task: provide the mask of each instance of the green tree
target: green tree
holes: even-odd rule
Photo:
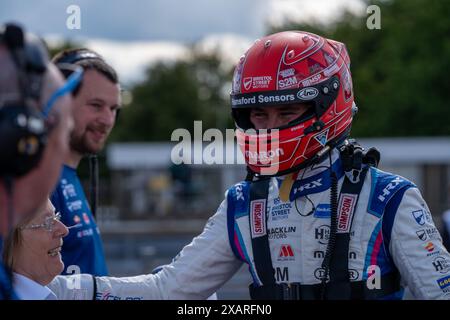
[[[352,63],[351,67],[355,92],[355,96],[359,111],[353,126],[353,136],[425,136],[448,135],[450,131],[450,109],[447,104],[450,99],[450,84],[447,73],[450,68],[450,1],[434,0],[400,0],[382,1],[367,1],[367,5],[376,4],[381,8],[381,30],[369,30],[366,26],[367,16],[356,16],[349,13],[344,14],[335,24],[325,26],[316,24],[308,25],[291,22],[269,32],[296,29],[314,32],[345,43],[349,51]]]
[[[221,69],[221,61],[216,53],[210,54],[201,54],[192,49],[192,58],[185,60],[181,60],[171,63],[159,63],[150,67],[147,71],[145,81],[135,86],[131,91],[133,98],[132,102],[122,113],[112,136],[112,140],[119,141],[170,141],[171,133],[178,128],[184,128],[193,133],[194,120],[202,120],[203,131],[212,127],[223,129],[230,125],[227,99],[223,93],[224,89],[231,76],[230,71]]]

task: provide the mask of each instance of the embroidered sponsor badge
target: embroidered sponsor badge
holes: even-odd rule
[[[262,200],[257,200],[251,201],[250,206],[251,231],[252,238],[263,236],[266,234],[266,222],[265,218],[266,208],[266,199]]]
[[[338,224],[337,233],[347,233],[349,232],[353,214],[354,213],[357,197],[357,195],[351,194],[346,194],[342,193],[340,198],[338,214]]]

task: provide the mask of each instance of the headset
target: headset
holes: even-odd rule
[[[58,98],[72,91],[80,82],[83,72],[82,68],[73,68],[72,73],[64,85],[53,93],[41,112],[38,107],[41,102],[41,95],[44,76],[50,62],[47,50],[43,42],[37,37],[31,34],[25,34],[22,28],[18,25],[9,23],[0,32],[0,41],[9,51],[17,69],[17,76],[19,84],[19,98],[12,102],[8,101],[4,102],[0,96],[0,151],[2,155],[0,159],[0,176],[8,179],[22,176],[28,173],[37,166],[41,158],[47,142],[49,132],[53,126],[46,120],[54,104]]]
[[[94,52],[89,50],[90,49],[81,49],[73,51],[67,55],[62,57],[55,62],[58,64],[64,64],[62,63],[74,64],[80,61],[90,59],[95,59],[100,60],[104,63],[104,59],[99,55]]]
[[[72,66],[76,66],[77,62],[85,60],[98,60],[105,64],[106,64],[105,60],[101,56],[94,52],[86,48],[82,48],[68,53],[68,54],[61,57],[53,60],[56,64],[59,69],[66,77],[70,75],[72,71],[70,67]],[[92,153],[89,157],[89,174],[90,178],[89,189],[89,202],[92,215],[96,218],[96,214],[98,206],[98,183],[99,179],[98,164],[98,156]],[[117,121],[119,114],[120,108],[116,112],[116,117],[115,121]],[[79,87],[73,91],[78,92]]]
[[[17,68],[17,73],[19,85],[20,98],[13,102],[7,102],[0,106],[0,148],[2,155],[0,159],[0,175],[3,177],[7,175],[14,177],[22,176],[27,173],[37,165],[41,157],[47,141],[47,127],[44,116],[37,108],[40,102],[43,79],[49,59],[46,49],[37,37],[27,34],[26,38],[21,27],[14,24],[6,24],[4,30],[0,32],[0,42],[8,49]]]
[[[56,100],[60,97],[72,91],[80,82],[83,72],[81,68],[76,69],[63,86],[57,89],[40,111],[41,95],[45,75],[50,62],[47,50],[43,42],[37,37],[31,34],[25,34],[22,28],[18,25],[10,23],[0,27],[0,44],[4,45],[11,57],[16,67],[16,71],[19,88],[18,97],[10,98],[8,94],[0,95],[0,178],[4,182],[7,193],[7,210],[6,221],[10,231],[14,215],[13,200],[13,180],[30,172],[39,163],[46,145],[49,131],[54,127],[55,123],[50,123],[47,119]],[[0,287],[0,295],[7,299],[16,298],[11,286],[5,287],[3,283]],[[11,279],[11,271],[6,268],[7,276]]]
[[[75,50],[71,52],[66,55],[56,59],[57,60],[53,60],[56,65],[66,78],[73,72],[72,68],[79,62],[85,60],[98,60],[107,65],[107,64],[103,57],[94,52],[89,49],[85,48],[80,48],[82,49]],[[119,119],[120,108],[116,112],[116,116],[115,123]],[[74,91],[77,92],[79,88],[75,88]]]

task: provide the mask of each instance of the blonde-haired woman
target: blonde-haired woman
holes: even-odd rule
[[[53,300],[57,298],[54,294],[47,286],[54,278],[62,272],[64,265],[62,261],[60,252],[63,241],[62,238],[68,234],[68,229],[60,220],[60,215],[56,213],[54,208],[49,199],[37,210],[35,214],[19,222],[6,239],[4,244],[3,261],[13,272],[13,284],[14,290],[20,299],[27,300]]]

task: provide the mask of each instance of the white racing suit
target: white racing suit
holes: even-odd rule
[[[366,281],[372,273],[371,269],[374,265],[381,276],[393,272],[399,273],[401,288],[406,287],[414,299],[448,299],[450,295],[450,255],[443,246],[440,235],[435,226],[428,208],[418,189],[406,179],[371,167],[368,171],[353,216],[350,233],[348,268],[351,281]],[[243,262],[247,263],[255,285],[259,286],[260,282],[254,263],[251,242],[251,234],[258,231],[249,221],[249,182],[241,182],[230,188],[215,215],[209,219],[202,233],[181,251],[174,261],[157,274],[118,278],[110,277],[96,277],[96,294],[92,282],[85,274],[80,282],[86,298],[105,299],[205,299],[216,291],[235,274]],[[284,177],[271,178],[267,202],[267,222],[261,226],[268,234],[270,250],[276,283],[319,284],[321,277],[321,266],[327,246],[330,229],[330,183],[329,158],[321,163],[302,170],[294,182],[287,203],[279,198],[279,188]],[[57,277],[50,287],[60,299],[74,299],[74,290],[67,288],[68,278]],[[332,153],[333,170],[337,173],[339,191],[344,179],[344,174],[337,150]],[[384,298],[401,299],[405,291],[401,290]]]

